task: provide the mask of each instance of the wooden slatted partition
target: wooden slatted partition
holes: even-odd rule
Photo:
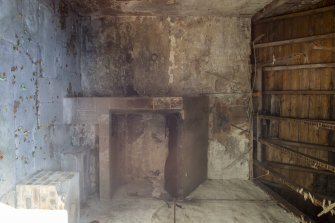
[[[263,19],[253,23],[253,39],[257,41],[253,43],[254,49],[253,61],[254,67],[253,77],[256,82],[254,93],[255,125],[254,129],[255,147],[255,156],[254,177],[269,182],[269,185],[283,185],[276,191],[298,208],[304,212],[317,222],[335,222],[335,218],[332,214],[335,209],[329,206],[335,201],[335,162],[334,156],[335,146],[335,2],[328,1],[324,2],[325,7],[303,12]],[[313,208],[313,203],[307,199],[303,200],[291,193],[293,187],[287,185],[303,188],[318,195],[322,203],[322,196],[326,202],[326,206]],[[286,180],[278,179],[278,175]],[[300,191],[296,191],[297,196]]]

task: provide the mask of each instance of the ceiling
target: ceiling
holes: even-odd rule
[[[254,20],[258,20],[264,18],[279,15],[292,13],[317,8],[329,6],[335,4],[335,0],[276,0],[269,4],[263,9],[257,13],[254,17]]]
[[[68,0],[74,9],[80,14],[84,16],[96,16],[119,15],[185,15],[195,16],[210,15],[233,16],[251,16],[263,8],[273,0]]]

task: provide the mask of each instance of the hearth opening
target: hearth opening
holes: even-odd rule
[[[167,118],[165,114],[149,113],[123,114],[111,113],[111,149],[111,181],[112,193],[122,185],[129,196],[150,196],[159,197],[168,195],[165,189],[165,165],[169,152],[169,129],[166,123]]]
[[[163,113],[111,113],[110,161],[111,183],[111,191],[112,197],[116,190],[120,190],[128,196],[152,197],[168,199],[174,197],[178,197],[182,192],[179,187],[180,183],[179,172],[180,165],[178,165],[178,147],[180,147],[182,134],[182,125],[183,121],[180,113],[165,114]],[[183,157],[180,157],[182,162]]]

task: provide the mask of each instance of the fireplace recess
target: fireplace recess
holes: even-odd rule
[[[63,98],[63,119],[65,124],[91,124],[98,125],[99,149],[99,191],[100,199],[108,199],[112,198],[113,193],[118,185],[116,181],[113,166],[113,158],[115,158],[113,141],[111,136],[112,122],[112,114],[119,114],[156,113],[165,115],[169,132],[169,153],[165,165],[165,189],[174,197],[182,198],[186,196],[207,179],[207,161],[208,139],[208,115],[209,111],[208,98],[204,96],[197,97],[87,97]]]

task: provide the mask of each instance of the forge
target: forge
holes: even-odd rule
[[[98,125],[99,151],[99,193],[101,199],[110,199],[118,186],[138,180],[149,180],[155,191],[151,192],[156,196],[164,196],[164,189],[174,198],[184,198],[207,179],[208,124],[208,97],[197,97],[110,97],[64,98],[64,119],[67,124],[91,124]],[[145,134],[144,141],[137,140],[149,126],[149,137]],[[158,141],[155,143],[149,139]]]

